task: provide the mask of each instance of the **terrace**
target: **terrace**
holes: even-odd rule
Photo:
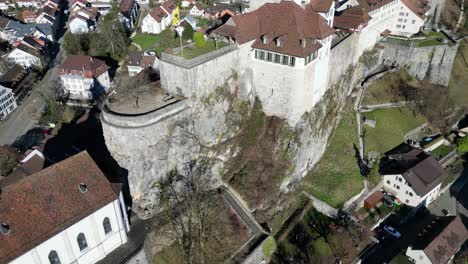
[[[416,47],[426,47],[442,45],[451,45],[455,43],[448,36],[441,32],[432,31],[428,33],[421,36],[416,36],[408,38],[401,37],[395,36],[390,36],[383,40],[384,42],[396,44],[405,46]]]

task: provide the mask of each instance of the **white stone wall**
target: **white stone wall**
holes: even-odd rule
[[[410,247],[409,247],[406,252],[406,256],[411,257],[409,258],[413,259],[413,263],[418,264],[433,264],[429,258],[427,256],[423,250],[414,250]]]
[[[42,243],[30,251],[10,262],[10,264],[37,264],[50,263],[48,256],[52,249],[56,251],[62,264],[63,263],[92,264],[100,260],[119,246],[123,244],[127,241],[127,237],[126,233],[129,228],[126,218],[126,213],[120,211],[119,198],[113,202],[105,206]],[[79,233],[84,233],[88,247],[81,252],[77,242],[77,237]],[[109,218],[112,229],[111,233],[104,234],[103,221],[105,217]],[[125,211],[125,205],[121,204],[122,207]]]
[[[394,29],[394,34],[404,36],[410,36],[419,32],[421,28],[424,24],[425,19],[422,19],[411,11],[407,6],[400,2],[398,12],[395,14],[396,18]]]

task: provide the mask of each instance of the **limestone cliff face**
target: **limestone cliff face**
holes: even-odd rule
[[[250,71],[236,72],[232,71],[223,84],[213,88],[211,92],[205,92],[200,96],[193,96],[167,107],[145,114],[131,117],[103,111],[101,119],[107,147],[120,166],[127,169],[130,188],[134,204],[133,208],[142,218],[150,217],[159,211],[159,196],[158,181],[166,176],[169,171],[182,165],[188,161],[202,157],[210,160],[213,174],[219,177],[218,184],[229,184],[235,188],[236,184],[251,184],[247,179],[242,183],[242,173],[249,169],[260,170],[249,176],[250,180],[259,177],[252,185],[272,186],[266,195],[259,195],[260,199],[251,199],[250,194],[238,190],[247,201],[252,210],[272,211],[270,215],[287,205],[267,199],[291,190],[319,160],[326,148],[327,140],[339,121],[340,113],[352,89],[365,74],[366,68],[360,64],[352,65],[356,55],[346,51],[346,43],[332,51],[330,63],[336,63],[338,71],[329,79],[331,84],[320,101],[292,127],[287,121],[276,117],[270,117],[262,111],[261,102],[252,92]],[[275,179],[261,179],[260,175],[269,175],[275,173]],[[341,66],[347,59],[350,63],[348,67]],[[350,37],[349,42],[355,41]]]

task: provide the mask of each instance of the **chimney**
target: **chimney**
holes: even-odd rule
[[[5,235],[9,234],[10,230],[9,225],[6,223],[2,223],[0,226],[0,234]]]

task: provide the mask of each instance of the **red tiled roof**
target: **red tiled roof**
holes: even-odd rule
[[[135,0],[123,0],[120,5],[120,12],[131,12],[133,8],[135,5]]]
[[[427,245],[424,251],[432,263],[448,263],[448,262],[466,241],[468,237],[468,231],[465,226],[462,222],[459,216],[453,219],[437,236]]]
[[[357,29],[360,25],[364,25],[368,23],[371,19],[371,18],[368,13],[365,9],[359,6],[354,6],[352,7],[347,9],[337,16],[334,17],[334,20],[333,25],[335,28],[342,29],[348,29],[352,30]]]
[[[333,1],[334,0],[312,0],[310,3],[314,11],[322,13],[328,13],[332,5]]]
[[[162,5],[164,9],[170,13],[171,13],[175,10],[177,6],[176,2],[172,0],[169,0],[165,2],[164,1],[163,5]]]
[[[75,71],[74,74],[82,75],[88,78],[97,77],[107,71],[110,67],[107,66],[104,61],[99,60],[89,56],[81,55],[68,55],[62,64],[59,68],[59,74],[62,75],[71,73],[71,71]]]
[[[168,13],[163,9],[161,5],[158,5],[158,6],[154,8],[149,11],[149,15],[154,18],[157,22],[161,22],[163,18],[168,16]]]
[[[423,19],[425,18],[425,14],[427,5],[427,2],[423,2],[418,0],[401,0],[403,4],[409,8],[414,14]]]
[[[377,9],[394,1],[395,0],[357,0],[358,4],[367,11],[369,12]]]
[[[107,180],[102,172],[97,166],[87,152],[80,153],[10,185],[2,186],[2,190],[0,202],[0,222],[8,224],[10,232],[6,235],[0,235],[0,263],[8,262],[28,251],[77,222],[118,198],[113,185]],[[87,191],[83,194],[78,187],[82,183],[86,185]]]
[[[321,40],[333,34],[334,30],[328,25],[325,19],[312,9],[312,5],[306,5],[303,9],[293,1],[282,1],[279,3],[267,3],[255,11],[245,14],[232,17],[228,22],[214,31],[214,34],[230,37],[234,39],[241,44],[252,40],[256,40],[253,45],[254,47],[278,52],[296,56],[306,56],[322,46],[314,40]],[[279,36],[284,40],[282,46],[277,48],[275,41]],[[263,44],[262,39],[265,35],[268,39],[267,44]],[[301,45],[301,39],[306,41],[305,49]]]

